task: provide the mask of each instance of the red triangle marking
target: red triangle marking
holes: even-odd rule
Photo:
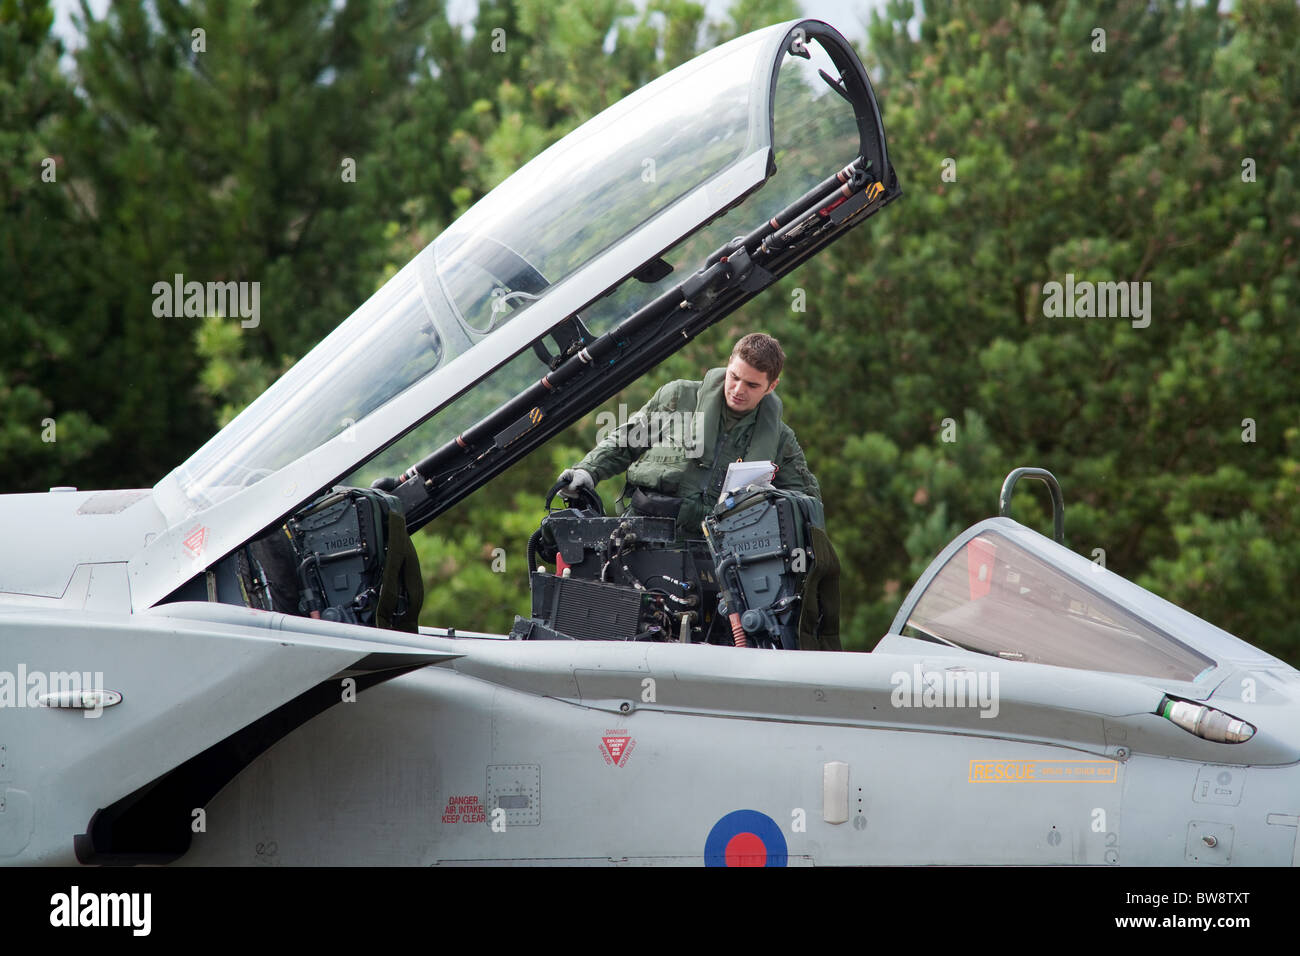
[[[207,528],[200,525],[193,530],[183,541],[184,546],[196,555],[200,554],[205,541]]]
[[[602,738],[603,744],[612,761],[617,765],[621,765],[621,760],[629,740],[630,736],[606,736]]]

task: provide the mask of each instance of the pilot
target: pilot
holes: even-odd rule
[[[719,498],[730,462],[771,460],[777,467],[771,485],[780,490],[796,492],[816,500],[820,513],[820,489],[791,428],[782,422],[782,404],[775,392],[784,363],[784,353],[776,337],[754,332],[737,341],[726,367],[711,369],[701,381],[676,380],[665,385],[626,424],[608,434],[586,457],[560,475],[569,496],[626,470],[632,515],[676,517],[679,539],[701,538],[701,523]]]

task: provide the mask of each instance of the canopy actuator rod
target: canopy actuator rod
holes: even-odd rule
[[[742,246],[751,253],[757,250],[761,242],[773,233],[789,224],[800,216],[824,202],[832,192],[838,192],[846,198],[863,188],[867,184],[870,162],[859,157],[843,168],[812,188],[774,216],[747,235],[714,252],[705,263],[710,265]]]

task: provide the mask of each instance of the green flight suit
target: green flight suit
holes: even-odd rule
[[[781,421],[782,403],[774,391],[764,396],[756,407],[731,424],[726,419],[736,417],[726,406],[723,391],[725,368],[711,369],[701,382],[678,380],[664,385],[626,424],[610,433],[575,467],[587,470],[597,482],[626,471],[628,483],[643,490],[684,499],[678,521],[679,537],[701,538],[701,523],[718,499],[729,462],[771,460],[777,465],[774,487],[807,495],[820,502],[820,488],[791,429]]]

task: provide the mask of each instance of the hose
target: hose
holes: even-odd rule
[[[537,547],[540,543],[542,535],[542,529],[539,527],[529,538],[527,544],[527,553],[528,569],[530,573],[535,572],[538,566],[537,551]]]
[[[749,646],[741,624],[741,617],[739,613],[734,612],[729,615],[732,631],[734,643],[736,647],[747,647]]]

